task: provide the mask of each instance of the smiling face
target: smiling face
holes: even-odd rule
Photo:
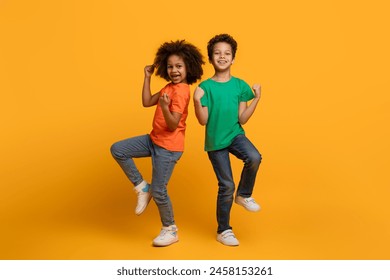
[[[232,64],[234,60],[233,58],[233,54],[231,45],[225,42],[220,42],[215,44],[213,49],[212,56],[210,62],[214,67],[216,71],[221,71],[228,70]]]
[[[167,61],[167,72],[170,79],[174,84],[183,83],[187,83],[186,79],[187,75],[186,68],[184,61],[181,56],[175,55],[170,55]]]

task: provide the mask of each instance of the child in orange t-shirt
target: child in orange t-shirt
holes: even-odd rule
[[[184,140],[190,95],[190,85],[200,79],[203,73],[202,66],[204,64],[203,57],[198,48],[187,42],[182,40],[163,43],[158,50],[153,65],[146,66],[144,70],[144,81],[142,93],[142,102],[144,107],[156,106],[153,122],[153,128],[150,134],[134,137],[120,141],[112,145],[111,152],[113,156],[134,186],[138,198],[135,213],[139,216],[145,209],[152,196],[158,208],[163,226],[159,235],[153,241],[153,246],[167,246],[178,241],[177,228],[175,224],[172,205],[166,189],[175,165],[180,158],[184,150]],[[153,168],[151,185],[146,182],[137,168],[132,158],[151,157]],[[155,94],[151,95],[150,82],[155,68],[157,75],[171,82]]]

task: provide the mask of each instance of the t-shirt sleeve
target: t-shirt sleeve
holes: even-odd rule
[[[208,107],[209,102],[208,101],[208,93],[206,88],[204,84],[202,83],[200,83],[199,86],[201,88],[204,90],[204,94],[200,101],[201,101],[201,105],[205,107]]]
[[[240,102],[246,102],[253,99],[254,97],[254,96],[253,92],[251,88],[245,81],[241,80],[240,81],[241,94],[240,97]]]
[[[172,100],[170,108],[171,113],[172,112],[176,112],[182,114],[183,114],[186,109],[188,106],[190,98],[190,94],[189,89],[188,87],[177,86],[179,87],[175,87],[175,88],[172,95]]]
[[[160,95],[164,92],[168,91],[169,89],[169,84],[166,85],[159,91]]]

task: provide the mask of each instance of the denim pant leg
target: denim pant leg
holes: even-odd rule
[[[176,163],[180,158],[183,152],[175,152],[167,150],[154,144],[154,151],[152,157],[153,168],[152,172],[151,193],[154,200],[158,208],[160,215],[161,221],[163,226],[169,226],[175,224],[173,210],[171,202],[167,192],[167,185],[169,180],[171,176]]]
[[[128,178],[135,186],[142,182],[143,178],[136,166],[134,162],[133,158],[150,157],[153,148],[153,144],[151,140],[149,135],[143,135],[123,140],[113,144],[111,147],[111,153],[114,158],[118,163]]]
[[[244,166],[241,175],[240,181],[237,190],[237,195],[244,197],[250,197],[252,194],[256,178],[257,173],[262,159],[261,155],[256,148],[245,135],[238,135],[233,141],[231,145],[228,148],[230,153],[231,153],[244,162]]]
[[[218,181],[218,187],[219,185],[217,200],[217,212],[216,210],[218,226],[217,232],[220,233],[224,231],[232,228],[229,223],[230,223],[230,213],[233,202],[233,196],[235,187],[231,167],[229,153],[228,149],[224,149],[220,150],[214,151],[209,151],[208,155],[211,162]]]

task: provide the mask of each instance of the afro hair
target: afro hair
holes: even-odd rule
[[[168,81],[170,81],[167,69],[167,64],[168,58],[172,55],[176,55],[182,58],[184,62],[186,67],[187,77],[187,83],[192,84],[199,80],[203,74],[202,64],[206,64],[204,63],[203,56],[198,48],[184,40],[179,40],[175,41],[167,42],[161,45],[156,54],[154,61],[154,67],[156,67],[156,75],[159,76]]]

